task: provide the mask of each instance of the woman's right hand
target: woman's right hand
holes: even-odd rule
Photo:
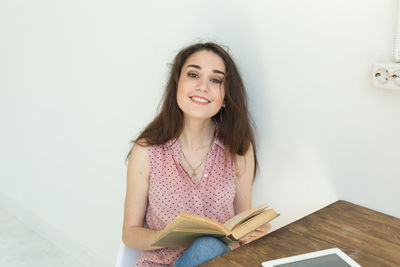
[[[240,247],[241,246],[240,242],[236,242],[238,243],[233,243],[228,246],[231,250],[233,250]]]
[[[255,230],[244,237],[237,243],[234,243],[229,246],[232,250],[233,250],[243,245],[251,242],[269,233],[271,229],[271,225],[272,224],[268,223],[264,225]]]

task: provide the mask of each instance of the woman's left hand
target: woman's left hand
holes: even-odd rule
[[[232,248],[230,249],[235,249],[241,246],[257,239],[269,233],[271,229],[271,227],[270,223],[268,223],[264,225],[255,230],[244,237],[242,238],[241,239],[239,243],[235,243],[230,246]]]

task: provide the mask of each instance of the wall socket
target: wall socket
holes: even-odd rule
[[[373,66],[373,76],[372,78],[373,82],[373,86],[379,88],[396,90],[400,90],[400,63],[375,63]]]

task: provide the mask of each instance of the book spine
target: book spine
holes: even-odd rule
[[[229,236],[224,236],[220,238],[221,241],[225,243],[225,244],[229,246],[229,245],[233,243],[237,243],[240,241],[235,239],[234,239],[232,235],[227,235]]]

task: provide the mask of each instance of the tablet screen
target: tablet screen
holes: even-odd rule
[[[328,254],[330,255],[326,255],[313,258],[309,259],[301,260],[289,263],[288,263],[273,265],[275,267],[352,267],[336,254]]]

